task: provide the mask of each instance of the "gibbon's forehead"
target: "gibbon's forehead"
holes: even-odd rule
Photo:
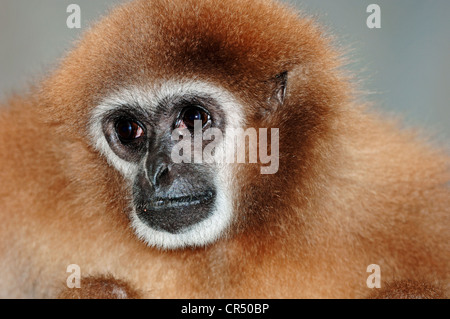
[[[326,74],[334,62],[326,40],[309,18],[301,17],[294,11],[277,2],[264,0],[137,0],[119,6],[87,32],[63,61],[60,68],[45,82],[41,91],[44,98],[52,108],[48,113],[52,121],[67,123],[75,120],[76,124],[65,129],[66,134],[78,134],[72,127],[81,127],[88,122],[92,109],[108,96],[124,88],[157,86],[169,81],[199,80],[217,85],[231,92],[248,106],[246,113],[253,114],[255,109],[267,101],[271,87],[268,82],[281,72],[299,65],[308,67],[308,81],[319,73]]]
[[[100,27],[110,41],[122,47],[121,54],[133,54],[138,58],[140,53],[145,58],[151,58],[161,66],[182,68],[196,67],[195,73],[199,68],[216,66],[222,74],[223,70],[262,69],[280,73],[277,63],[285,63],[297,55],[298,39],[304,44],[308,41],[308,28],[306,22],[280,4],[269,0],[161,0],[138,0],[118,8]],[[148,61],[151,67],[152,61]],[[257,63],[264,61],[264,64]]]
[[[298,15],[280,4],[269,0],[138,0],[120,6],[90,31],[82,42],[76,61],[83,61],[83,68],[91,77],[91,85],[141,85],[162,79],[200,77],[234,86],[255,87],[288,68],[290,64],[316,59],[322,50],[316,48],[319,44],[315,30],[307,19],[300,19]]]

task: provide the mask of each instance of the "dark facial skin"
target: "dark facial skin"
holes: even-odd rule
[[[214,181],[215,176],[214,167],[201,163],[174,163],[171,158],[171,153],[174,146],[178,141],[172,139],[172,133],[175,128],[182,128],[187,129],[191,132],[192,146],[194,134],[194,121],[200,121],[204,130],[211,127],[215,127],[223,131],[225,127],[225,121],[223,112],[218,104],[212,99],[207,96],[184,96],[174,97],[160,103],[152,115],[145,111],[145,106],[139,106],[123,105],[107,114],[103,121],[103,131],[112,150],[122,159],[139,165],[138,173],[134,178],[132,191],[134,208],[140,220],[153,229],[173,233],[180,233],[207,218],[214,208],[216,193]],[[203,148],[210,142],[203,140]]]

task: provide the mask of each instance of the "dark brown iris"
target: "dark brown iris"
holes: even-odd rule
[[[195,121],[201,121],[202,128],[206,126],[210,119],[210,117],[208,113],[203,109],[199,107],[193,106],[185,109],[182,113],[182,115],[180,123],[179,122],[179,127],[185,127],[191,130],[194,129],[194,125]]]
[[[139,138],[144,135],[144,131],[141,126],[137,123],[131,120],[125,119],[121,120],[119,120],[116,124],[116,131],[119,138],[122,142],[127,143]]]

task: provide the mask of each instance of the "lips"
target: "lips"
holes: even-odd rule
[[[139,219],[146,225],[154,230],[168,232],[174,234],[181,233],[190,227],[208,218],[214,210],[216,192],[210,188],[206,190],[199,190],[191,195],[185,195],[180,192],[178,194],[170,193],[163,194],[168,196],[151,196],[141,197],[141,204],[138,203],[136,212]]]
[[[158,197],[150,201],[149,205],[152,208],[158,209],[159,208],[171,208],[191,206],[196,205],[200,205],[206,203],[210,201],[214,198],[214,192],[208,191],[203,193],[194,195],[183,196],[177,197]]]

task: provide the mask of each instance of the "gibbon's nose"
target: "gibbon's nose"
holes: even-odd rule
[[[147,176],[148,180],[152,183],[153,187],[156,189],[167,184],[168,186],[170,183],[170,173],[172,165],[170,158],[164,155],[158,155],[155,159],[148,162],[147,169]]]

